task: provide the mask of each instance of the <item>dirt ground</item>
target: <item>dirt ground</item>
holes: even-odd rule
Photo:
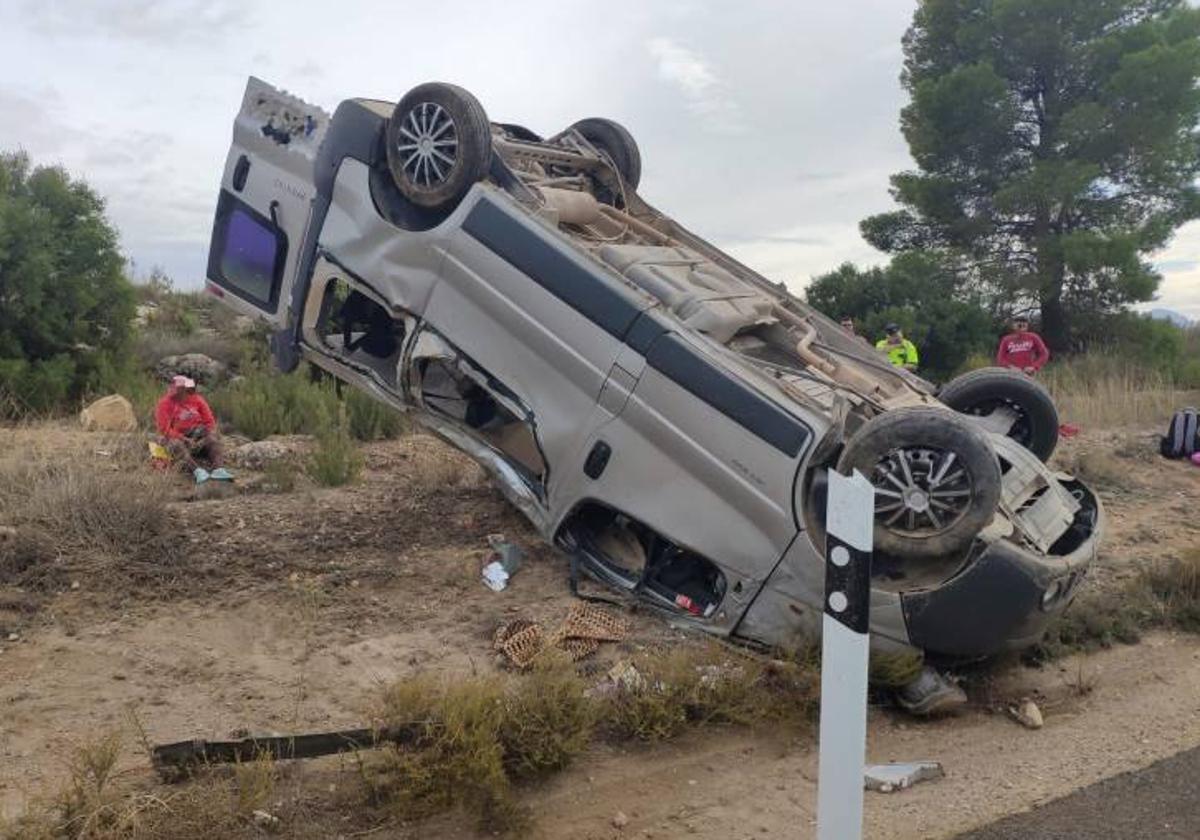
[[[251,493],[194,501],[182,479],[169,490],[183,557],[171,586],[116,592],[107,580],[78,576],[59,591],[37,595],[0,585],[0,815],[15,815],[61,776],[63,747],[117,728],[129,733],[122,767],[130,778],[150,774],[139,739],[157,742],[362,725],[371,693],[380,684],[426,670],[466,675],[498,668],[490,642],[496,627],[518,616],[555,624],[570,605],[564,558],[548,548],[467,462],[435,440],[420,435],[366,446],[367,468],[361,483],[333,491],[305,486],[284,494]],[[936,759],[946,765],[947,778],[897,795],[868,794],[868,837],[880,838],[947,837],[1200,744],[1200,641],[1158,634],[1139,644],[1063,661],[1035,670],[1013,665],[974,689],[972,709],[953,719],[920,724],[884,707],[871,709],[869,761]],[[537,815],[535,835],[544,838],[805,836],[814,819],[816,758],[810,735],[782,738],[736,731],[700,732],[670,746],[627,750],[598,747],[568,772],[523,795]],[[1111,528],[1090,586],[1113,586],[1146,563],[1200,545],[1194,514],[1200,469],[1159,459],[1151,432],[1088,433],[1063,444],[1057,461],[1086,473],[1103,495]],[[0,457],[44,448],[102,469],[115,469],[113,451],[129,442],[51,426],[0,430]],[[502,594],[483,588],[478,572],[491,533],[502,533],[526,548],[526,563]],[[681,636],[652,615],[637,615],[631,640],[602,650],[601,662]],[[450,816],[422,826],[389,826],[376,837],[474,837],[470,821]],[[1024,730],[997,710],[1022,695],[1038,698],[1047,719],[1044,730]],[[345,760],[327,759],[300,770],[312,784],[339,786],[349,774]],[[621,829],[611,824],[618,810],[629,819]]]

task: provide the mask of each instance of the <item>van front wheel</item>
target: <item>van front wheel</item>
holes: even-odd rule
[[[389,168],[398,190],[415,205],[432,210],[448,210],[457,204],[474,183],[483,179],[489,171],[492,152],[490,126],[486,113],[476,98],[462,87],[437,82],[423,84],[410,91],[394,107],[386,129],[386,151]]]
[[[964,549],[994,517],[1000,499],[1001,477],[998,459],[987,438],[966,419],[946,409],[929,407],[906,407],[889,411],[866,422],[846,444],[838,463],[838,471],[850,476],[856,469],[865,475],[875,487],[874,549],[898,558],[927,559],[949,556]]]

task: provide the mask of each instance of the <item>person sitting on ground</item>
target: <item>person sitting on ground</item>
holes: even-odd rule
[[[885,352],[891,364],[909,371],[916,371],[919,361],[918,352],[916,346],[904,336],[902,331],[898,324],[890,323],[885,326],[886,337],[876,342],[876,349]]]
[[[1001,339],[997,350],[996,361],[998,366],[1020,370],[1033,377],[1049,361],[1050,353],[1042,338],[1030,329],[1029,319],[1024,316],[1015,316],[1012,321],[1012,331]]]
[[[159,400],[155,412],[156,425],[161,438],[160,443],[166,448],[172,459],[184,469],[196,475],[222,467],[222,455],[217,435],[216,420],[206,400],[196,392],[196,382],[187,376],[175,375],[165,395]]]

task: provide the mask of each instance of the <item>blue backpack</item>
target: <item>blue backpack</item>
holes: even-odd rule
[[[1200,439],[1198,439],[1198,423],[1200,419],[1196,408],[1188,407],[1174,413],[1169,424],[1166,435],[1162,437],[1160,444],[1161,454],[1165,457],[1174,459],[1189,458],[1200,448]]]

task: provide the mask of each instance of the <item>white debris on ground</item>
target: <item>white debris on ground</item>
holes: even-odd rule
[[[273,833],[279,830],[281,826],[281,821],[279,817],[275,816],[264,810],[255,810],[252,814],[252,818],[255,825],[269,833]]]
[[[518,545],[507,541],[501,534],[488,535],[487,540],[492,552],[482,570],[481,575],[482,582],[490,589],[497,592],[504,590],[507,586],[509,580],[521,565],[523,553]]]
[[[902,790],[922,781],[934,780],[944,777],[945,773],[940,763],[931,761],[916,761],[918,762],[897,763],[867,766],[864,771],[864,787],[869,790],[886,793]]]

